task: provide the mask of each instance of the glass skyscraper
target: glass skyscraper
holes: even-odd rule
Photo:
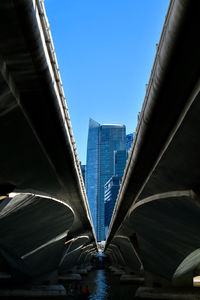
[[[113,176],[109,179],[105,185],[104,194],[105,215],[105,234],[107,235],[108,230],[111,219],[116,201],[121,182],[121,180],[123,176],[126,163],[128,156],[128,150],[115,150],[114,153],[114,161]]]
[[[114,150],[126,150],[126,130],[125,125],[111,124],[107,124],[101,125],[90,118],[89,125],[87,151],[86,176],[86,190],[92,217],[98,241],[105,240],[104,215],[104,186],[108,180],[112,177],[114,168]]]
[[[128,151],[126,150],[116,150],[118,151],[114,151],[114,170],[113,175],[115,175],[121,177],[123,176],[125,167],[126,166],[126,162],[128,157]]]
[[[122,177],[120,176],[112,176],[109,181],[105,184],[105,192],[104,196],[105,210],[105,234],[107,235],[111,219],[116,201],[120,186]]]
[[[85,185],[85,179],[86,169],[86,165],[82,165],[81,161],[80,164],[83,180]]]
[[[129,133],[131,134],[127,134],[126,137],[126,149],[129,150],[130,150],[133,140],[134,137],[134,133]]]

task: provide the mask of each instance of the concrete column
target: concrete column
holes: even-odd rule
[[[149,287],[156,288],[161,288],[168,287],[172,286],[172,283],[166,279],[159,276],[150,272],[146,271],[144,273],[144,285]]]
[[[176,287],[193,287],[193,282],[194,272],[193,270],[189,270],[188,272],[183,274],[182,276],[173,278],[172,283],[173,286]]]

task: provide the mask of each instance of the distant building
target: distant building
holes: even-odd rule
[[[121,182],[121,176],[112,176],[105,185],[105,193],[104,197],[105,205],[105,234],[107,235],[110,222],[112,217],[113,211],[117,197]]]
[[[80,165],[83,179],[84,180],[84,184],[85,184],[85,180],[86,170],[86,165],[82,165],[80,161]]]
[[[129,150],[130,150],[133,140],[134,134],[132,133],[128,134],[126,136],[126,149]]]
[[[126,130],[125,125],[111,124],[107,124],[101,125],[94,120],[90,119],[89,123],[88,140],[87,148],[86,179],[86,190],[92,217],[98,241],[101,241],[105,239],[104,216],[104,187],[107,181],[113,176],[114,162],[114,150],[126,150],[125,140]]]
[[[114,166],[113,175],[121,177],[123,176],[124,171],[126,164],[126,163],[128,156],[128,151],[126,150],[116,150],[118,151],[114,151]]]
[[[104,195],[105,215],[105,233],[107,236],[108,229],[117,197],[124,171],[126,164],[126,163],[128,156],[128,150],[116,150],[115,149],[114,154],[113,176],[109,179],[105,185],[104,190]]]

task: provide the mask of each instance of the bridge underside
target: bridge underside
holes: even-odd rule
[[[23,281],[45,281],[59,273],[70,271],[76,266],[87,263],[96,251],[96,243],[85,191],[81,175],[79,163],[74,144],[73,136],[55,55],[52,50],[53,46],[50,34],[46,25],[45,12],[41,1],[28,0],[1,0],[0,5],[0,122],[0,200],[0,271],[10,273],[15,280],[17,275]],[[80,259],[83,253],[88,257],[84,260]],[[10,193],[18,193],[13,197]],[[93,250],[88,254],[89,249]]]
[[[200,259],[199,255],[200,243],[198,236],[198,229],[200,216],[199,205],[200,160],[199,156],[200,146],[200,141],[199,137],[200,127],[199,117],[200,113],[200,65],[199,54],[200,48],[197,42],[200,25],[197,13],[199,9],[199,2],[183,1],[171,1],[162,34],[148,86],[144,103],[136,133],[134,143],[122,183],[107,239],[106,250],[113,264],[117,265],[127,272],[132,272],[126,267],[130,266],[133,273],[145,276],[149,284],[193,286],[193,276],[199,275],[199,269]],[[123,251],[123,243],[125,239],[132,250],[132,260],[137,260],[137,264],[126,262],[129,251]],[[122,254],[122,258],[116,258],[118,251]],[[111,251],[113,245],[119,249]]]

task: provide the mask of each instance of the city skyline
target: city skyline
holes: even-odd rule
[[[80,161],[85,164],[86,160],[88,121],[90,117],[102,123],[117,123],[126,125],[127,133],[134,132],[137,124],[137,116],[141,108],[155,55],[156,51],[156,45],[159,41],[161,32],[168,6],[170,0],[141,0],[109,1],[103,0],[99,2],[88,0],[84,1],[80,0],[71,1],[59,0],[59,6],[56,0],[45,0],[45,8],[46,8],[61,74],[64,89],[71,119],[74,136]]]

